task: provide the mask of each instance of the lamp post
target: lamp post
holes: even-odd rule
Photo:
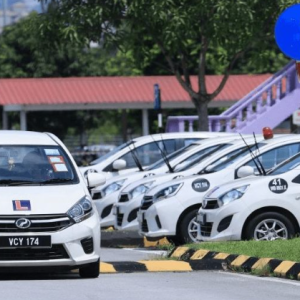
[[[154,84],[154,110],[156,110],[158,114],[158,132],[163,132],[162,116],[161,103],[161,91],[159,87],[159,84]]]

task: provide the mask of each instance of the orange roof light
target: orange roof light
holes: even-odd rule
[[[273,137],[273,132],[271,128],[269,127],[265,127],[262,129],[263,135],[265,140],[270,139],[274,138]]]

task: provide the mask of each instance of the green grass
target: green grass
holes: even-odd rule
[[[296,238],[289,240],[263,241],[244,241],[222,242],[203,242],[196,244],[192,244],[184,245],[194,249],[205,249],[218,252],[223,252],[231,254],[241,254],[250,256],[255,257],[264,258],[273,258],[283,260],[289,260],[297,262],[300,262],[300,238]]]

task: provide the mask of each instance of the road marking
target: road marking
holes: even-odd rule
[[[100,266],[99,269],[100,273],[116,273],[116,271],[112,264],[109,264],[104,262],[100,262]]]
[[[171,257],[174,257],[179,258],[186,253],[189,249],[188,247],[177,247],[175,251],[172,253]]]
[[[223,260],[227,258],[230,254],[226,253],[219,253],[213,257],[215,258],[213,259],[219,259]]]
[[[260,270],[266,267],[270,261],[272,259],[270,258],[262,258],[258,260],[252,267],[252,269],[255,269]]]
[[[180,261],[139,261],[139,263],[141,263],[145,265],[148,271],[153,272],[163,272],[170,271],[168,272],[188,271],[192,271],[192,269],[189,263],[184,262]]]
[[[239,267],[249,259],[251,257],[244,255],[239,255],[230,265],[232,266]]]
[[[190,259],[193,260],[201,259],[205,257],[210,251],[208,250],[201,250],[203,249],[196,251]]]
[[[284,279],[272,277],[260,277],[252,275],[241,274],[228,272],[221,271],[217,271],[218,274],[219,273],[231,276],[244,277],[246,278],[244,279],[260,280],[267,281],[275,283],[278,282],[282,283],[296,286],[300,287],[300,282],[288,280],[289,279]],[[217,272],[216,271],[212,271],[215,272]]]
[[[286,276],[286,274],[291,268],[295,263],[296,262],[288,261],[283,261],[274,271],[275,274],[282,276]]]

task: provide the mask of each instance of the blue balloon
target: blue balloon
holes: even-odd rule
[[[276,42],[281,51],[287,56],[295,60],[300,60],[300,4],[296,4],[289,7],[285,10],[283,12],[279,17],[276,23],[275,28],[275,36]]]

